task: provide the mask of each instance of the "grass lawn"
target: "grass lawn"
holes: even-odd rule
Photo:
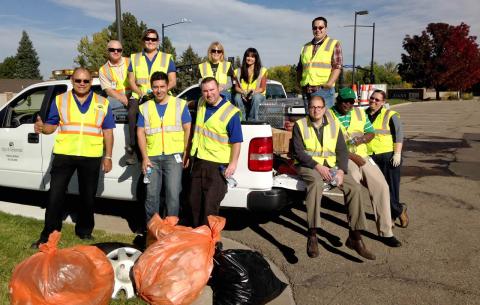
[[[36,253],[39,250],[30,249],[31,243],[38,239],[39,234],[43,227],[43,222],[34,219],[11,215],[0,212],[0,304],[9,304],[8,286],[14,267],[25,259]],[[64,224],[62,230],[62,236],[58,246],[60,248],[65,248],[80,244],[91,244],[89,242],[85,242],[77,238],[74,233],[74,227],[69,224]],[[134,237],[133,235],[109,234],[103,231],[94,231],[95,242],[120,242],[131,243]],[[130,305],[139,304],[148,304],[139,299],[136,298],[128,300],[124,299],[114,300],[109,304],[115,305],[126,304]]]

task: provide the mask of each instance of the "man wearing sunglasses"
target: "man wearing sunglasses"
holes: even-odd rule
[[[129,134],[130,146],[127,145],[127,152],[133,154],[136,141],[136,121],[139,108],[139,102],[143,96],[151,92],[150,79],[154,72],[163,72],[167,74],[168,78],[168,91],[176,86],[176,67],[171,54],[163,53],[158,50],[160,44],[158,32],[154,29],[147,29],[142,36],[142,40],[144,44],[144,48],[141,52],[131,54],[128,74],[129,83],[132,91],[132,97],[129,102],[128,112],[129,128]]]
[[[325,99],[327,108],[331,108],[334,103],[334,96],[335,92],[334,87],[336,81],[340,75],[343,63],[343,58],[341,46],[339,41],[329,37],[327,34],[327,20],[323,17],[317,17],[312,22],[313,39],[304,45],[301,51],[300,58],[297,67],[297,80],[302,88],[302,92],[305,105],[312,95],[316,95],[321,96]]]
[[[375,137],[375,131],[365,112],[362,109],[353,107],[356,97],[355,92],[350,88],[340,88],[335,105],[330,110],[333,115],[337,118],[346,141],[349,152],[348,172],[357,183],[361,183],[367,187],[375,215],[378,234],[385,245],[392,247],[397,247],[401,246],[401,242],[394,237],[392,229],[392,221],[390,209],[390,198],[388,185],[382,173],[379,168],[372,159],[368,157],[367,144]]]
[[[307,186],[306,202],[308,230],[307,245],[307,255],[312,258],[317,257],[319,253],[317,235],[317,229],[321,226],[320,210],[324,184],[331,183],[334,178],[338,186],[344,194],[349,226],[349,235],[346,242],[347,247],[354,250],[364,258],[374,260],[376,256],[367,249],[361,238],[361,230],[366,230],[366,218],[361,199],[361,185],[354,181],[348,173],[348,152],[340,125],[326,108],[324,98],[320,96],[312,96],[308,103],[308,116],[297,121],[293,128],[293,151],[298,173]],[[331,168],[338,166],[335,179],[332,175]]]
[[[131,89],[128,78],[128,70],[130,59],[122,56],[123,48],[121,42],[117,40],[111,40],[107,45],[108,61],[99,70],[99,78],[102,89],[106,92],[108,96],[118,101],[128,108],[129,105],[129,100],[131,96]],[[133,152],[127,149],[126,162],[129,165],[135,164],[136,161]]]
[[[63,206],[65,199],[65,194],[70,180],[75,171],[77,172],[81,206],[78,210],[78,216],[75,228],[75,234],[81,239],[91,240],[94,226],[94,204],[98,183],[100,167],[107,174],[112,168],[113,129],[116,123],[108,100],[96,94],[91,90],[92,80],[90,72],[84,68],[76,68],[71,79],[73,85],[73,89],[57,96],[52,102],[45,124],[39,116],[34,125],[34,132],[49,135],[58,129],[53,150],[53,159],[50,172],[51,176],[49,196],[45,214],[45,223],[39,239],[31,247],[36,248],[47,241],[49,236],[54,230],[61,231],[62,226]]]

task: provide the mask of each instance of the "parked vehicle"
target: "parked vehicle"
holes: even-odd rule
[[[45,191],[49,189],[50,178],[49,171],[51,166],[53,146],[55,135],[34,134],[33,125],[38,114],[44,121],[55,96],[71,89],[72,85],[69,80],[53,80],[39,83],[29,86],[5,104],[0,110],[0,186]],[[269,124],[261,122],[246,123],[242,122],[243,141],[237,169],[234,177],[238,183],[236,187],[230,188],[221,204],[222,207],[231,207],[244,208],[254,211],[269,211],[279,209],[288,204],[286,189],[281,187],[274,187],[272,129]],[[127,110],[119,101],[111,101],[117,125],[114,131],[113,166],[112,171],[106,174],[101,172],[97,196],[114,199],[127,200],[136,200],[138,191],[144,188],[139,164],[131,166],[125,164],[125,141],[128,137]],[[78,193],[75,174],[68,188],[68,193]],[[279,82],[270,81],[271,92],[275,92],[279,83],[282,89],[277,89],[285,96],[283,88]],[[96,92],[102,94],[98,79],[94,79],[92,88]],[[188,98],[187,92],[180,97]]]

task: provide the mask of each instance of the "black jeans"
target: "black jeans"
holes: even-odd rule
[[[94,204],[98,183],[100,166],[102,157],[83,157],[55,154],[52,162],[50,188],[45,215],[45,225],[40,237],[42,242],[46,242],[50,233],[56,230],[61,232],[62,224],[62,219],[67,188],[73,173],[77,170],[81,206],[78,210],[78,216],[74,232],[78,235],[88,235],[93,231],[94,225]]]
[[[393,152],[386,152],[388,153],[376,154],[371,155],[372,158],[379,167],[383,174],[389,186],[390,196],[390,202],[392,219],[398,218],[402,212],[403,208],[400,202],[399,193],[401,172],[401,168],[402,164],[396,167],[392,166],[391,159],[393,155]]]
[[[136,129],[137,117],[139,110],[139,102],[137,99],[131,98],[128,103],[128,113],[129,135],[129,143],[126,145],[129,145],[133,148],[136,144]]]
[[[195,158],[193,161],[191,176],[188,196],[188,200],[192,215],[192,226],[197,227],[205,224],[208,225],[208,215],[218,215],[219,213],[220,204],[227,192],[227,186],[226,181],[218,166],[223,164]]]

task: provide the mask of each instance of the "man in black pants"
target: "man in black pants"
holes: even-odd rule
[[[75,228],[76,235],[81,239],[93,239],[92,234],[94,226],[94,204],[98,183],[100,166],[106,174],[112,169],[113,130],[115,123],[112,111],[108,100],[94,93],[91,89],[92,78],[90,72],[84,68],[76,68],[72,76],[73,89],[57,96],[52,103],[45,124],[39,116],[34,125],[34,132],[49,135],[59,129],[55,139],[51,172],[50,190],[45,215],[45,223],[39,239],[32,244],[32,248],[36,248],[42,243],[47,242],[49,236],[54,230],[61,231],[62,225],[63,206],[68,185],[73,173],[77,170],[78,176],[79,190],[82,206],[79,210],[78,217]]]

